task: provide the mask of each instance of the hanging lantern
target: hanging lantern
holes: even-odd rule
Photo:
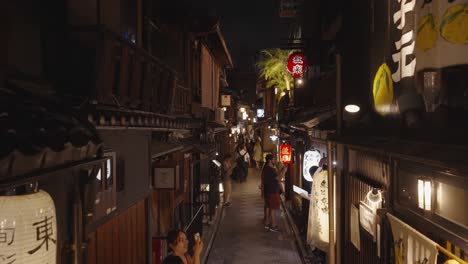
[[[42,190],[29,194],[0,196],[0,263],[43,263],[56,264],[57,233],[56,216],[54,203],[49,194]]]
[[[288,144],[282,144],[280,147],[280,161],[284,164],[289,164],[291,161],[291,153],[292,155],[291,146]]]
[[[287,62],[287,69],[291,75],[295,78],[297,78],[301,77],[304,73],[307,66],[306,59],[305,61],[305,57],[303,54],[299,52],[295,52],[290,55]]]

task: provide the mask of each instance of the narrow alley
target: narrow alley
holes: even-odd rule
[[[242,183],[233,182],[232,206],[224,209],[218,232],[208,257],[207,263],[214,264],[247,263],[302,263],[295,244],[293,235],[287,222],[283,210],[279,216],[279,232],[274,232],[264,228],[263,221],[263,208],[264,204],[260,194],[259,183],[260,185],[260,171],[250,167],[247,181]]]

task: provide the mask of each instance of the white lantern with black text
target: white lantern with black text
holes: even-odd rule
[[[12,195],[0,196],[0,263],[25,263],[32,264],[36,263],[41,264],[45,263],[52,264],[56,264],[57,231],[55,207],[53,200],[47,192],[41,190],[35,193],[20,195]]]

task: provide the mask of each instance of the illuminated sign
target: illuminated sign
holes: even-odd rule
[[[265,113],[264,109],[257,109],[257,117],[262,118],[264,117],[264,113]]]
[[[312,175],[310,175],[310,168],[314,166],[318,166],[320,161],[322,157],[319,151],[315,150],[311,151],[307,151],[304,153],[303,164],[303,176],[307,181],[311,182],[312,180]]]
[[[292,151],[291,150],[291,146],[288,144],[282,144],[280,147],[280,161],[284,164],[289,164],[291,161],[291,155]]]

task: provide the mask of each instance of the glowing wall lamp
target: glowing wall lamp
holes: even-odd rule
[[[349,112],[350,113],[356,113],[360,111],[360,107],[358,105],[354,104],[349,104],[345,106],[345,111]]]
[[[243,107],[241,107],[240,110],[241,113],[243,113],[247,110]]]
[[[422,178],[418,179],[418,207],[427,211],[431,211],[432,191],[432,183],[430,179],[425,178]]]
[[[382,195],[381,191],[375,188],[374,188],[368,192],[366,196],[367,201],[370,206],[374,211],[375,213],[378,208],[381,208],[382,202]]]
[[[278,136],[276,135],[271,135],[270,138],[272,141],[276,141],[278,138]]]

